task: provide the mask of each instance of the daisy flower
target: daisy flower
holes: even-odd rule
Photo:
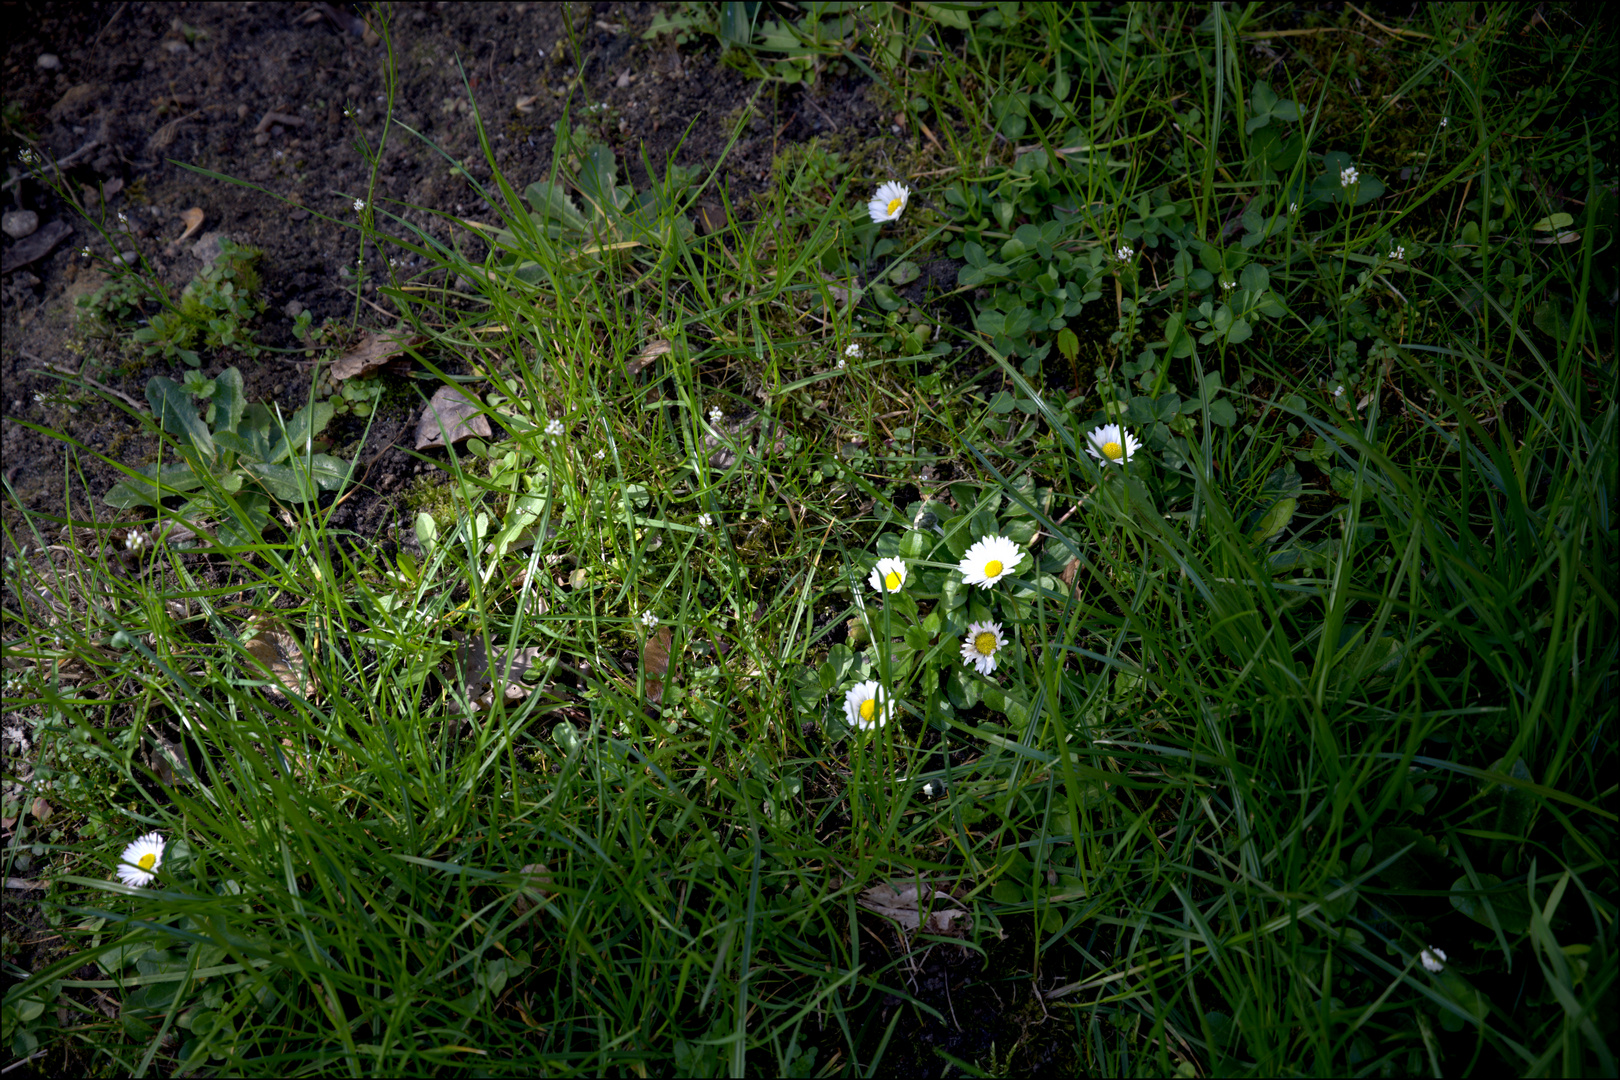
[[[1013,571],[1022,557],[1022,552],[1010,538],[998,535],[982,538],[970,547],[958,566],[965,584],[988,588]]]
[[[132,887],[143,887],[153,879],[162,862],[166,842],[161,834],[154,831],[142,836],[124,848],[117,872],[123,883]]]
[[[1444,970],[1444,965],[1448,955],[1442,950],[1433,946],[1421,950],[1420,959],[1425,969],[1433,973],[1438,973]]]
[[[1347,189],[1352,187],[1358,183],[1359,179],[1359,174],[1355,167],[1349,166],[1340,171],[1340,182],[1342,187]]]
[[[545,429],[545,434],[553,438],[560,437],[563,433],[564,429],[560,420],[553,418],[548,423]]]
[[[907,563],[901,558],[885,558],[879,560],[872,571],[868,581],[874,590],[888,593],[897,592],[902,589],[907,575]]]
[[[1133,457],[1140,447],[1139,441],[1126,429],[1117,424],[1109,424],[1094,429],[1087,434],[1088,451],[1095,458],[1106,463],[1119,463]]]
[[[896,182],[890,181],[880,186],[868,205],[868,211],[872,222],[881,223],[896,220],[902,213],[909,199],[909,188]]]
[[[865,730],[878,728],[887,722],[893,712],[893,703],[877,681],[869,680],[856,685],[847,692],[844,705],[846,719],[852,727]]]
[[[970,623],[961,648],[961,656],[965,665],[974,666],[982,676],[991,674],[997,666],[997,655],[1005,643],[999,624],[992,621]]]

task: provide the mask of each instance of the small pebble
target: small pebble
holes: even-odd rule
[[[36,63],[39,68],[45,70],[56,70],[60,68],[60,59],[54,54],[46,53],[40,55],[37,59]]]
[[[270,141],[270,136],[268,132],[263,132],[256,135],[254,141],[255,145],[262,147],[267,145]]]
[[[37,230],[39,222],[37,213],[30,210],[6,211],[0,219],[0,227],[6,235],[14,239],[22,239],[32,234]]]

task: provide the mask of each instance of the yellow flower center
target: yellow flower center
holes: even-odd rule
[[[875,699],[869,698],[862,702],[859,708],[859,715],[863,721],[870,721],[873,719],[876,709]]]
[[[151,871],[156,863],[156,854],[149,852],[140,857],[136,864],[143,870]]]
[[[1003,563],[999,560],[991,560],[984,566],[984,575],[987,579],[999,576],[1002,572],[1003,568]]]
[[[901,575],[896,571],[890,571],[884,578],[885,588],[889,591],[897,591],[901,586]]]
[[[1103,445],[1102,450],[1105,456],[1112,460],[1120,460],[1124,455],[1124,451],[1122,446],[1119,442],[1111,441]]]
[[[899,198],[894,198],[889,201],[887,205],[887,214],[890,216],[896,215],[903,205],[903,199]]]
[[[974,640],[974,647],[981,656],[991,656],[996,651],[997,639],[995,634],[985,631],[977,635]]]

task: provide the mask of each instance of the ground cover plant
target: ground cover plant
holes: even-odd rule
[[[668,6],[644,29],[673,48],[718,51],[756,84],[725,135],[736,144],[773,94],[814,95],[837,67],[869,77],[906,149],[894,154],[855,134],[782,148],[762,189],[739,196],[706,168],[616,145],[589,96],[570,98],[543,175],[502,168],[499,105],[464,86],[477,154],[452,154],[394,114],[399,24],[388,8],[368,13],[391,94],[351,135],[366,177],[340,196],[357,261],[350,323],[299,324],[299,342],[326,365],[297,413],[246,400],[236,351],[200,349],[191,376],[144,375],[145,400],[105,398],[144,425],[156,448],[76,514],[7,516],[5,709],[27,716],[35,757],[9,776],[7,877],[33,873],[58,949],[25,969],[8,952],[3,1035],[11,1054],[67,1072],[315,1073],[925,1074],[1614,1073],[1616,474],[1612,25],[1555,8],[1430,6],[1403,20],[1345,10],[996,4]],[[342,504],[369,486],[364,459],[321,441],[337,413],[364,427],[391,395],[411,401],[423,480],[395,500],[399,543],[338,524]],[[400,142],[426,148],[463,186],[460,205],[410,205],[377,179]],[[28,163],[65,200],[78,195],[46,159]]]

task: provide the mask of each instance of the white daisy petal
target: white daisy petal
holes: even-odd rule
[[[993,585],[1016,568],[1023,556],[1021,549],[1009,538],[1004,536],[989,536],[981,539],[971,546],[959,564],[959,569],[966,584],[987,588]]]
[[[961,648],[961,656],[965,665],[975,667],[981,675],[989,675],[996,670],[998,653],[1005,644],[1000,624],[990,621],[970,623]]]
[[[120,881],[132,887],[143,887],[152,881],[161,866],[166,842],[159,832],[149,832],[127,846],[123,851],[117,871]]]
[[[909,188],[896,182],[890,181],[880,186],[868,205],[869,216],[873,222],[882,223],[898,219],[909,200]]]
[[[872,730],[882,726],[890,719],[894,710],[894,704],[876,680],[870,680],[855,685],[846,694],[844,708],[846,719],[852,728],[864,730]]]
[[[1107,464],[1119,464],[1132,458],[1140,447],[1139,441],[1126,429],[1117,424],[1108,424],[1094,429],[1087,434],[1087,450],[1094,458]]]
[[[1445,963],[1447,956],[1444,950],[1432,946],[1421,950],[1420,959],[1424,967],[1432,973],[1439,973],[1444,970]]]
[[[904,585],[907,575],[907,563],[901,558],[885,558],[878,561],[869,577],[869,583],[875,591],[887,593],[899,592]]]

